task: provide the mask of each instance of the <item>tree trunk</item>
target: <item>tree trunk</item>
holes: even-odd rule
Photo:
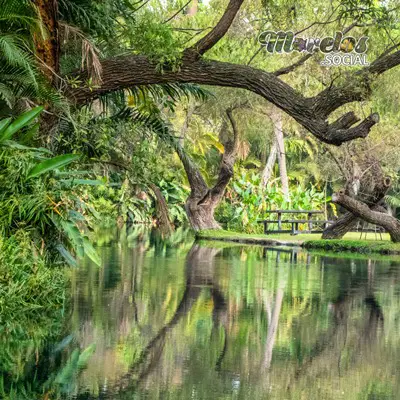
[[[154,193],[156,202],[157,226],[163,235],[170,235],[174,231],[174,227],[170,220],[169,215],[168,207],[165,199],[159,188],[155,184],[150,184],[150,188]]]
[[[180,134],[179,143],[183,148],[184,144],[184,143],[187,132],[189,128],[190,121],[196,108],[195,104],[192,104],[189,100],[188,108],[187,106],[186,114],[183,125],[182,125]]]
[[[262,173],[262,186],[265,188],[267,185],[272,176],[273,170],[273,168],[275,164],[277,156],[278,145],[275,137],[274,136],[273,141],[267,161],[264,169]]]
[[[37,8],[40,15],[41,21],[45,27],[47,36],[45,39],[36,35],[34,36],[36,51],[38,57],[42,63],[41,67],[44,74],[50,83],[54,84],[56,80],[56,75],[59,71],[59,60],[60,48],[58,28],[58,11],[57,0],[33,0]]]
[[[363,219],[368,222],[382,227],[388,231],[390,235],[392,241],[396,243],[400,241],[400,221],[393,217],[385,213],[376,211],[370,209],[367,204],[354,199],[344,194],[344,191],[340,191],[332,196],[332,201],[342,206],[352,213],[355,216]]]
[[[192,228],[196,231],[211,229],[221,229],[221,227],[215,219],[214,214],[215,209],[218,204],[211,196],[209,191],[207,191],[206,200],[200,199],[196,196],[190,195],[186,202],[185,207],[188,218]]]
[[[208,187],[198,168],[195,164],[185,152],[178,142],[175,143],[175,149],[183,164],[191,189],[191,193],[186,202],[185,207],[189,221],[192,227],[195,231],[210,229],[222,229],[214,217],[214,212],[223,197],[226,187],[233,175],[233,168],[237,153],[238,143],[238,131],[237,126],[232,114],[234,107],[226,110],[227,116],[231,124],[233,133],[233,137],[225,143],[225,150],[221,160],[218,178],[216,184],[211,188]]]
[[[279,167],[282,189],[284,196],[285,201],[289,202],[290,200],[289,186],[288,179],[286,163],[286,159],[284,142],[283,127],[282,115],[279,109],[275,109],[271,117],[274,127],[274,133],[277,144],[277,152]]]
[[[322,239],[341,239],[347,233],[355,228],[360,218],[355,217],[351,212],[346,212],[337,219],[333,224],[329,226],[324,230],[322,235]]]

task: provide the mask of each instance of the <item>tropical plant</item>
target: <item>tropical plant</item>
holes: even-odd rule
[[[289,201],[286,200],[281,188],[278,179],[270,182],[264,190],[261,184],[261,177],[258,172],[242,170],[237,178],[229,185],[225,197],[225,201],[219,208],[216,214],[217,220],[221,222],[227,229],[250,232],[262,232],[262,225],[257,222],[266,218],[267,214],[264,211],[278,209],[292,209],[301,210],[322,209],[325,203],[325,193],[318,191],[311,185],[305,188],[299,185],[290,187],[291,196]]]
[[[73,171],[60,171],[65,167],[78,159],[80,155],[74,154],[66,154],[53,157],[49,151],[43,148],[29,147],[21,143],[28,143],[38,128],[35,123],[32,127],[32,122],[43,111],[40,106],[21,115],[13,121],[9,118],[0,121],[0,222],[0,230],[3,235],[10,236],[17,230],[23,228],[31,233],[34,247],[37,251],[43,251],[43,246],[55,249],[72,265],[77,265],[71,252],[80,258],[86,253],[95,263],[100,264],[99,258],[84,231],[87,220],[85,215],[89,214],[93,217],[94,213],[79,197],[78,186],[86,184],[93,184],[93,182],[77,178]],[[11,140],[18,136],[18,140]]]
[[[39,64],[35,56],[35,50],[34,38],[42,39],[46,38],[47,32],[43,25],[33,2],[28,0],[0,0],[0,99],[3,104],[0,103],[0,110],[14,107],[17,101],[23,98],[42,100],[49,100],[55,102],[60,102],[60,96],[50,89],[40,71]]]

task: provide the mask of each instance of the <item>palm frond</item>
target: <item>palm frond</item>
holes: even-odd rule
[[[171,83],[146,86],[136,86],[129,89],[103,95],[100,98],[103,108],[115,112],[124,108],[128,105],[140,109],[152,109],[155,113],[158,108],[168,108],[173,110],[178,101],[191,98],[198,101],[202,102],[213,96],[211,92],[195,84],[183,83]]]
[[[389,205],[394,208],[400,208],[400,196],[397,192],[396,194],[389,194],[385,196],[385,202]]]

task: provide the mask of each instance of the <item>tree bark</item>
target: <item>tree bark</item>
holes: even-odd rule
[[[232,114],[233,108],[225,110],[231,124],[233,133],[233,137],[225,143],[225,150],[221,160],[217,181],[213,187],[209,188],[203,178],[198,168],[183,150],[181,146],[177,146],[176,150],[184,166],[191,188],[191,192],[186,202],[185,206],[188,218],[191,225],[194,230],[217,229],[221,228],[214,217],[214,211],[222,199],[225,189],[233,175],[233,167],[236,159],[239,135],[237,126]]]
[[[189,55],[190,58],[197,58],[202,55],[214,46],[226,33],[230,27],[238,12],[244,0],[230,0],[226,9],[224,13],[219,21],[215,27],[207,34],[191,47],[185,50],[185,53]]]
[[[292,88],[273,74],[249,66],[233,64],[210,60],[183,58],[179,70],[170,70],[166,68],[162,71],[157,67],[157,63],[150,61],[147,57],[139,55],[117,57],[102,61],[102,85],[97,88],[90,88],[83,86],[76,88],[69,87],[66,92],[67,96],[78,104],[84,104],[102,95],[134,86],[168,83],[172,82],[183,83],[193,83],[247,89],[263,97],[291,116],[317,138],[325,143],[337,145],[358,138],[365,138],[371,129],[379,120],[378,114],[373,114],[357,125],[353,127],[359,120],[353,112],[349,112],[329,125],[327,118],[332,111],[349,102],[365,99],[366,95],[360,90],[350,93],[344,99],[342,91],[349,92],[345,87],[340,92],[332,89],[332,93],[321,94],[313,98],[306,98]],[[82,81],[87,81],[87,71],[77,74]],[[330,100],[328,104],[326,97]]]
[[[286,162],[286,158],[284,142],[283,128],[283,124],[282,115],[279,109],[275,109],[272,114],[271,117],[274,127],[274,134],[277,145],[277,152],[281,183],[282,187],[282,191],[284,196],[285,201],[289,202],[290,200],[289,186],[288,179]]]
[[[357,225],[359,219],[350,212],[346,212],[337,219],[333,224],[329,226],[324,230],[322,235],[322,239],[342,239],[345,234],[354,229]]]
[[[340,191],[332,196],[332,201],[342,206],[352,213],[355,217],[359,217],[368,222],[382,227],[388,231],[390,235],[392,241],[396,243],[400,241],[400,221],[397,219],[385,213],[372,210],[368,207],[368,205],[352,198],[344,194],[344,191]]]
[[[262,186],[265,188],[267,185],[272,176],[274,166],[276,161],[278,148],[278,145],[275,137],[274,136],[273,141],[267,161],[264,169],[262,173]]]
[[[150,184],[150,187],[153,192],[155,196],[156,204],[157,222],[157,226],[163,235],[170,235],[174,231],[174,227],[170,220],[169,215],[168,207],[165,199],[162,193],[158,187],[154,184]]]
[[[308,99],[277,77],[290,72],[303,62],[294,63],[291,67],[273,72],[268,72],[245,65],[239,65],[211,60],[205,60],[200,57],[215,45],[226,34],[237,14],[244,0],[230,0],[224,13],[215,27],[195,44],[183,51],[179,68],[161,67],[157,63],[142,55],[133,55],[117,57],[102,61],[102,85],[95,88],[83,85],[77,88],[68,87],[65,94],[78,104],[84,104],[104,94],[125,89],[133,86],[169,83],[193,83],[241,88],[251,91],[263,97],[288,114],[315,136],[323,142],[336,145],[358,138],[365,138],[371,129],[379,120],[379,115],[375,113],[356,125],[360,121],[354,112],[348,112],[330,124],[327,120],[331,113],[345,104],[366,99],[370,96],[372,78],[400,64],[400,50],[392,53],[386,51],[372,63],[352,74],[342,83],[335,86],[331,85],[314,97]],[[84,83],[89,76],[88,70],[75,73]]]
[[[348,196],[366,204],[371,209],[375,211],[380,211],[380,205],[391,185],[391,179],[385,176],[379,160],[373,154],[373,153],[366,142],[361,145],[358,152],[350,151],[347,147],[345,150],[346,157],[343,159],[338,159],[332,152],[331,154],[340,169],[346,181],[344,193]],[[354,229],[360,219],[347,211],[342,215],[330,226],[325,229],[322,236],[323,239],[340,239],[348,232]]]
[[[41,21],[46,29],[47,38],[43,38],[36,35],[34,39],[35,43],[36,51],[38,57],[42,63],[41,65],[43,73],[47,78],[50,83],[54,84],[56,80],[56,77],[59,71],[59,60],[60,48],[58,26],[58,9],[57,0],[33,0],[37,8],[40,15]]]

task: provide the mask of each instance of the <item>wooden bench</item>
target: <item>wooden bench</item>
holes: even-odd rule
[[[265,213],[273,214],[277,214],[278,217],[277,220],[261,220],[257,223],[263,223],[264,227],[264,234],[285,233],[290,233],[293,235],[300,233],[322,233],[325,228],[334,221],[327,220],[323,220],[313,219],[314,214],[322,214],[325,212],[318,210],[270,210]],[[282,214],[307,214],[307,219],[282,219]],[[278,224],[278,230],[268,230],[268,224]],[[308,224],[308,229],[306,230],[299,231],[299,224]],[[291,229],[283,229],[281,224],[291,224]],[[314,225],[321,225],[322,223],[322,228],[318,229],[314,229]]]

